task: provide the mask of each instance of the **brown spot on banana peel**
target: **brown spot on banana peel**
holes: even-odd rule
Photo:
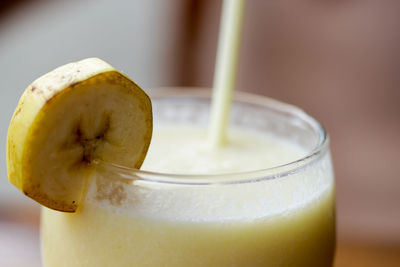
[[[19,107],[15,112],[14,116],[17,116],[21,111],[21,107]]]
[[[77,208],[77,204],[73,202],[72,204],[68,203],[67,204],[64,200],[62,203],[58,202],[55,206],[55,201],[52,200],[47,194],[43,193],[37,194],[39,193],[31,193],[34,192],[38,192],[33,190],[29,190],[29,192],[25,190],[21,191],[27,196],[33,199],[37,202],[49,208],[60,211],[67,212],[75,212]],[[40,185],[35,185],[35,187],[40,188]]]
[[[72,87],[73,87],[80,82],[71,82],[69,86]]]

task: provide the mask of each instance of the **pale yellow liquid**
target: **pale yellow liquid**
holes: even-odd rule
[[[320,163],[297,175],[262,182],[230,185],[198,186],[167,185],[138,181],[126,186],[124,190],[114,191],[123,198],[104,199],[91,188],[81,209],[75,215],[42,209],[42,249],[45,266],[258,266],[330,266],[332,262],[335,236],[334,203],[334,187],[328,154]],[[300,158],[305,153],[301,148],[271,136],[261,136],[253,132],[230,131],[229,145],[216,152],[205,145],[205,129],[169,129],[155,129],[152,144],[143,168],[150,170],[185,173],[221,173],[260,169],[277,165]],[[111,183],[113,188],[120,188],[120,184]]]

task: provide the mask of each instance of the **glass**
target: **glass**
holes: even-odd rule
[[[332,266],[335,244],[335,222],[334,181],[327,134],[322,126],[314,119],[296,107],[264,97],[243,93],[236,93],[231,115],[230,125],[263,132],[270,132],[301,146],[307,150],[307,155],[295,161],[271,168],[247,172],[213,175],[175,175],[137,170],[102,162],[96,162],[96,171],[89,180],[83,203],[78,211],[72,214],[64,213],[42,208],[42,255],[45,266],[309,266]],[[162,124],[208,126],[210,90],[197,90],[190,88],[165,88],[150,91],[153,107],[155,131]]]

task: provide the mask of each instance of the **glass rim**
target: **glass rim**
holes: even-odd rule
[[[269,180],[273,180],[295,174],[314,163],[327,152],[329,145],[329,136],[322,124],[299,107],[289,104],[264,96],[241,91],[235,91],[233,95],[233,102],[239,102],[267,107],[277,112],[292,115],[309,124],[318,134],[319,139],[317,145],[308,152],[302,157],[294,161],[268,168],[239,172],[211,174],[199,174],[169,173],[141,170],[99,160],[92,161],[96,167],[101,166],[120,175],[124,179],[136,181],[142,181],[161,184],[186,185],[206,185],[229,184],[235,184],[257,182]],[[189,97],[196,98],[211,99],[212,92],[209,88],[203,87],[161,87],[159,88],[146,89],[146,93],[152,98],[170,97],[179,98],[185,98]]]

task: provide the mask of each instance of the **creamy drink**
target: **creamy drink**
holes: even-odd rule
[[[309,266],[331,266],[333,259],[335,236],[334,185],[328,143],[324,130],[317,122],[296,108],[257,96],[241,95],[233,104],[232,117],[225,145],[218,149],[209,146],[206,140],[210,100],[205,92],[198,92],[187,90],[166,91],[152,97],[154,112],[153,138],[141,171],[100,162],[96,163],[97,169],[89,180],[84,200],[75,213],[64,213],[44,208],[42,212],[42,252],[45,266]]]

